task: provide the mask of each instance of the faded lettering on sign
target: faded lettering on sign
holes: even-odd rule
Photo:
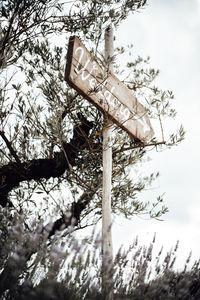
[[[140,104],[136,98],[132,93],[115,75],[101,67],[95,58],[86,48],[77,37],[71,37],[70,40],[67,58],[66,73],[65,77],[66,81],[97,107],[108,114],[112,120],[124,129],[135,138],[136,138],[142,141],[148,141],[153,135],[153,131],[144,106]]]

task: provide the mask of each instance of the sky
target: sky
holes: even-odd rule
[[[181,268],[190,251],[192,251],[192,261],[200,258],[200,220],[199,175],[200,168],[199,151],[200,144],[199,129],[200,97],[200,61],[200,0],[154,0],[148,2],[146,8],[130,16],[115,32],[116,39],[115,46],[133,44],[135,53],[144,57],[149,55],[151,59],[151,65],[161,71],[157,84],[160,88],[172,90],[175,95],[174,105],[178,113],[175,121],[167,125],[175,129],[182,123],[186,132],[185,140],[178,146],[160,153],[155,152],[150,155],[152,159],[149,163],[141,164],[141,172],[160,171],[160,177],[154,184],[152,190],[146,191],[140,198],[145,200],[152,199],[165,192],[164,199],[169,211],[164,217],[162,222],[134,216],[130,222],[119,217],[115,219],[113,227],[113,243],[115,251],[120,244],[129,245],[137,234],[141,244],[148,244],[156,232],[156,243],[158,247],[163,245],[165,250],[169,251],[179,239],[179,253],[176,266]]]

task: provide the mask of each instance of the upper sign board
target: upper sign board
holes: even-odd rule
[[[136,98],[128,88],[111,72],[101,67],[92,53],[91,54],[76,36],[70,37],[67,56],[67,61],[65,73],[65,79],[68,83],[71,86],[99,109],[109,115],[110,119],[129,133],[133,137],[143,142],[146,142],[152,138],[154,133],[145,108],[142,104],[140,104]]]

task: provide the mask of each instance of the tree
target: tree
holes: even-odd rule
[[[71,225],[80,228],[97,223],[101,216],[102,146],[102,131],[104,126],[102,113],[93,107],[63,81],[64,75],[66,48],[65,43],[71,34],[78,34],[81,39],[92,46],[94,54],[98,56],[102,64],[106,63],[99,51],[103,37],[102,33],[111,21],[116,27],[131,13],[143,8],[146,4],[146,0],[83,1],[23,0],[3,1],[0,8],[1,25],[0,30],[0,61],[1,71],[0,112],[1,161],[0,170],[0,203],[9,220],[18,216],[23,216],[22,229],[30,233],[37,232],[52,245],[52,239],[57,230],[69,230]],[[136,195],[151,183],[159,174],[152,174],[135,182],[129,176],[130,166],[142,160],[148,151],[146,146],[131,138],[124,131],[114,126],[115,136],[113,142],[113,174],[112,207],[113,213],[130,217],[136,214],[148,213],[151,217],[158,218],[168,210],[165,206],[155,210],[158,204],[163,202],[159,196],[155,203],[142,203]],[[149,116],[160,120],[164,117],[175,117],[175,112],[170,103],[174,93],[167,91],[163,91],[153,85],[159,72],[146,66],[150,60],[138,57],[127,64],[126,83],[136,96],[146,95],[148,99],[146,104]],[[165,143],[158,144],[155,137],[150,142],[151,147],[167,148],[177,144],[185,137],[182,126],[177,134],[173,133]],[[10,261],[5,254],[2,264],[1,282],[8,282],[1,287],[2,293],[13,284],[8,279],[10,275]],[[24,261],[15,277],[17,282],[33,253],[39,252],[39,243],[36,247],[25,248]],[[6,241],[10,235],[5,223],[3,232]],[[116,49],[116,58],[124,53],[124,48]],[[115,72],[121,69],[115,65]],[[24,247],[29,242],[25,238]]]

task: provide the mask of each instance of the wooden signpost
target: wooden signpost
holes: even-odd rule
[[[154,133],[152,127],[148,118],[146,110],[143,105],[139,103],[135,96],[132,93],[112,72],[112,64],[106,68],[102,68],[93,54],[89,52],[79,39],[75,36],[70,37],[67,56],[67,62],[65,72],[65,79],[68,83],[72,87],[99,109],[105,113],[105,124],[107,117],[129,133],[133,138],[145,143],[152,138]],[[112,247],[111,222],[111,193],[112,171],[112,158],[111,127],[109,126],[103,129],[103,173],[102,206],[102,295],[104,300],[113,300],[112,263],[113,258]],[[113,56],[113,33],[110,25],[105,32],[105,60]]]
[[[113,300],[113,278],[112,274],[113,268],[113,256],[112,235],[111,228],[112,222],[111,215],[111,202],[112,180],[112,126],[110,125],[104,127],[103,134],[103,171],[102,194],[102,298],[105,300]],[[109,58],[113,56],[114,52],[113,39],[113,30],[110,25],[105,32],[105,60],[109,60]],[[104,124],[108,124],[108,115],[104,113]],[[109,71],[112,71],[112,63],[110,63],[108,67]]]
[[[99,109],[107,113],[111,120],[128,132],[132,137],[143,142],[146,142],[152,138],[154,133],[145,109],[143,105],[138,102],[138,101],[131,91],[109,70],[103,69],[99,64],[93,54],[89,52],[80,40],[75,36],[70,37],[67,57],[67,61],[65,75],[65,79],[68,83],[70,85]]]

